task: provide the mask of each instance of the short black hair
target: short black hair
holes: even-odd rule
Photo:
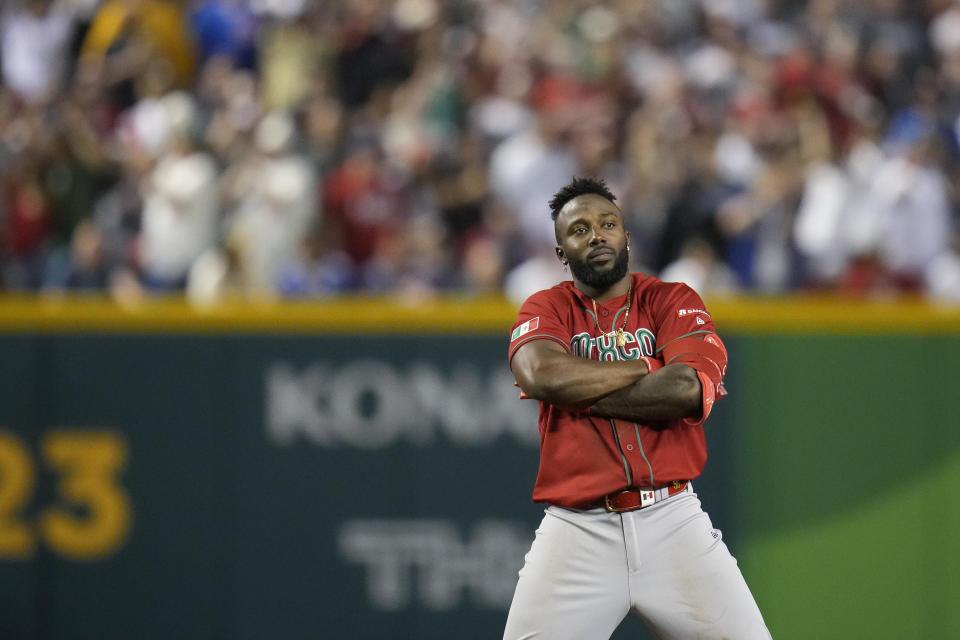
[[[560,211],[567,202],[580,195],[593,194],[599,195],[615,203],[616,198],[609,189],[604,180],[600,178],[582,177],[574,177],[571,181],[557,192],[550,201],[549,204],[552,218],[555,222]]]

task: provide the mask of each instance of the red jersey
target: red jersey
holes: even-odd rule
[[[674,481],[692,480],[702,472],[708,454],[702,426],[721,387],[727,364],[726,351],[715,331],[714,324],[699,295],[683,283],[666,283],[655,277],[633,273],[631,292],[596,305],[596,316],[593,300],[568,281],[533,295],[522,305],[512,332],[509,353],[510,360],[522,344],[541,339],[556,341],[572,355],[605,361],[654,357],[666,364],[681,362],[696,369],[703,391],[703,414],[698,418],[679,419],[657,429],[633,422],[590,415],[587,409],[555,406],[541,401],[539,414],[540,464],[533,495],[534,501],[572,507],[587,505],[610,493],[629,487],[662,487]],[[617,344],[615,330],[623,327],[627,341],[621,348]],[[633,296],[627,315],[627,295]]]

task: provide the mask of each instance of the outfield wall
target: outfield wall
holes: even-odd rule
[[[516,311],[501,300],[446,300],[411,309],[365,298],[318,304],[232,306],[197,312],[174,300],[121,310],[97,300],[2,300],[0,307],[0,636],[4,638],[498,638],[518,569],[542,512],[528,500],[537,462],[535,405],[518,400],[505,360],[507,334]],[[960,485],[960,424],[953,370],[960,361],[960,314],[915,303],[869,304],[818,299],[801,301],[747,300],[709,303],[731,355],[726,398],[708,422],[710,461],[695,488],[738,557],[776,638],[947,638],[960,628],[960,519],[950,497]],[[615,637],[625,638],[640,627],[631,621]]]

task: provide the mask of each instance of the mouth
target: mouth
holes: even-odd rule
[[[612,249],[608,248],[602,248],[594,250],[587,255],[587,259],[593,261],[605,261],[609,259],[613,259],[615,257],[615,253]]]

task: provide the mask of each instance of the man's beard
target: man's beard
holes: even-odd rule
[[[628,273],[629,252],[625,249],[617,254],[614,264],[609,269],[602,271],[595,270],[587,261],[581,261],[568,256],[568,262],[572,275],[580,282],[594,289],[605,290],[620,280]]]

